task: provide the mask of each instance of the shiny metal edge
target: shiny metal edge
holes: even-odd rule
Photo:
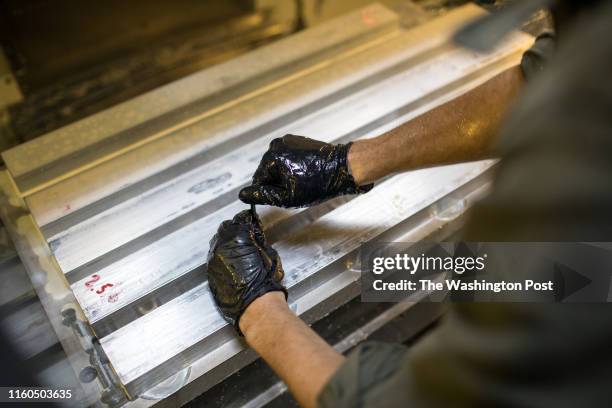
[[[77,380],[79,371],[90,365],[89,356],[83,349],[80,342],[70,328],[62,324],[61,312],[68,306],[76,310],[82,320],[84,317],[63,274],[52,256],[44,239],[23,201],[20,197],[11,177],[5,169],[0,174],[0,216],[15,245],[16,249],[48,318],[50,323],[58,338],[74,372],[73,385],[75,398],[69,405],[79,406],[92,405],[96,407],[99,403],[98,399],[102,389],[96,381],[85,385]]]

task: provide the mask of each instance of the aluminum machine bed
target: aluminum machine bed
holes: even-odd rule
[[[237,199],[237,191],[247,184],[270,140],[286,133],[305,135],[329,142],[342,142],[379,135],[465,92],[515,64],[533,39],[517,32],[486,56],[456,48],[447,41],[455,29],[485,11],[471,4],[406,28],[394,12],[374,4],[162,87],[2,153],[7,169],[1,173],[2,217],[77,378],[77,405],[105,403],[116,406],[179,405],[206,391],[256,359],[216,311],[206,282],[205,265],[208,243],[220,222],[247,207]],[[368,241],[442,239],[456,230],[468,205],[486,193],[493,160],[414,171],[384,179],[369,194],[336,199],[313,208],[292,211],[258,206],[267,233],[283,260],[291,308],[311,324],[359,296],[359,244]],[[368,331],[388,317],[411,313],[417,299],[392,306],[335,344],[342,351],[368,337]],[[261,406],[267,397],[261,394],[250,406]],[[280,382],[267,390],[273,393],[284,388]]]

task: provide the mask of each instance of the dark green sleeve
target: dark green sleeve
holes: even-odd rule
[[[364,399],[368,399],[368,395],[374,394],[377,387],[382,386],[401,369],[401,362],[407,350],[402,345],[371,342],[367,342],[360,345],[350,353],[345,363],[337,372],[319,396],[319,407],[334,407],[338,408],[363,406]]]

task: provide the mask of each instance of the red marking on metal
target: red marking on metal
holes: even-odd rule
[[[118,293],[114,293],[116,294],[109,295],[107,299],[109,303],[110,302],[113,303],[117,301],[118,299]]]
[[[115,286],[111,283],[106,283],[101,286],[100,289],[96,290],[97,295],[98,294],[103,294],[106,289]]]
[[[363,23],[368,26],[372,26],[376,24],[377,22],[376,18],[369,9],[366,9],[362,11],[361,15]]]
[[[100,280],[100,276],[96,274],[93,274],[90,280],[85,282],[85,286],[88,288],[91,288],[95,282],[99,281]]]

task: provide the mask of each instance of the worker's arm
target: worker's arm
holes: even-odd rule
[[[492,155],[492,146],[501,123],[509,107],[516,97],[524,82],[521,70],[518,66],[501,73],[482,85],[449,102],[431,110],[416,118],[378,137],[354,142],[348,154],[348,161],[351,172],[357,185],[369,183],[391,174],[427,167],[483,159]]]
[[[239,213],[231,220],[224,221],[211,241],[207,267],[209,285],[217,306],[224,318],[237,329],[238,333],[244,335],[247,342],[268,363],[287,385],[300,404],[308,408],[316,406],[317,396],[333,374],[345,359],[332,348],[290,310],[286,301],[286,290],[280,283],[283,277],[282,264],[277,252],[267,243],[258,216],[252,211],[247,210]]]
[[[298,207],[312,205],[339,195],[366,192],[372,187],[368,184],[390,174],[431,166],[482,159],[491,155],[491,147],[501,121],[523,84],[523,75],[518,65],[498,75],[472,90],[440,106],[433,109],[387,133],[375,138],[342,145],[333,145],[300,136],[288,135],[274,140],[265,154],[253,178],[253,184],[240,191],[240,200],[250,204],[262,204],[286,207]]]
[[[267,363],[287,385],[293,395],[302,407],[313,408],[317,406],[317,398],[320,392],[344,361],[344,357],[328,344],[290,310],[283,295],[277,291],[265,295],[252,302],[240,319],[240,328],[247,342]]]

